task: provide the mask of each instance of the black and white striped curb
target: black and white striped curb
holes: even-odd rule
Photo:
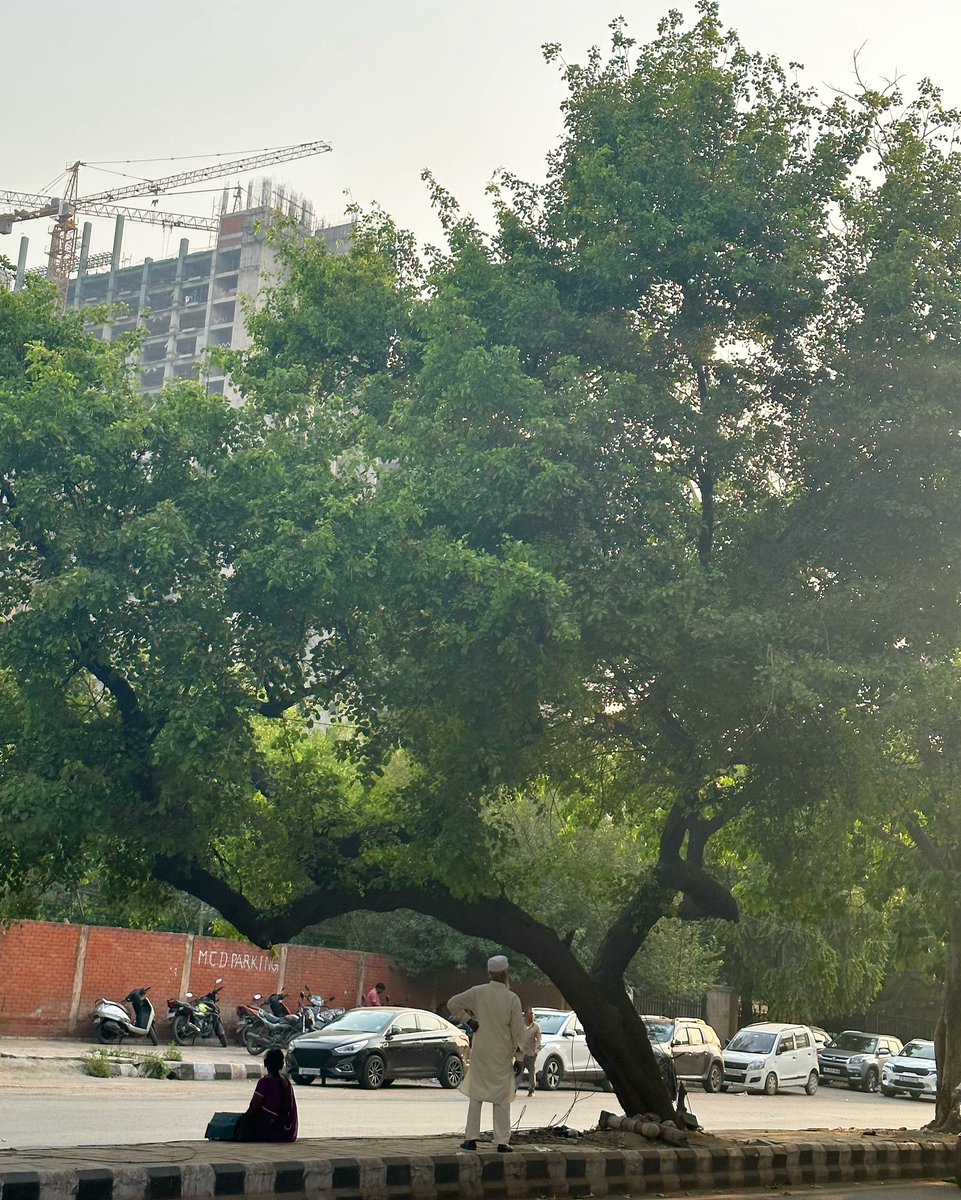
[[[688,1191],[937,1178],[953,1175],[957,1139],[870,1142],[866,1139],[855,1143],[803,1141],[790,1143],[612,1151],[518,1147],[514,1154],[459,1153],[316,1159],[297,1157],[296,1147],[289,1147],[290,1158],[232,1162],[225,1147],[223,1161],[189,1162],[178,1165],[131,1166],[41,1171],[5,1171],[0,1163],[0,1200],[203,1200],[207,1198],[278,1195],[325,1200],[517,1200],[552,1197],[625,1196]]]
[[[258,1080],[263,1072],[259,1061],[248,1063],[190,1063],[171,1061],[166,1064],[166,1078],[193,1081],[220,1080]],[[139,1063],[135,1061],[110,1061],[111,1073],[115,1076],[136,1077],[141,1075]]]
[[[259,1080],[263,1073],[262,1063],[258,1059],[247,1063],[196,1063],[172,1062],[167,1076],[183,1080]]]

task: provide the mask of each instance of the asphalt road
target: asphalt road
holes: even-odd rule
[[[64,1061],[0,1058],[0,1147],[28,1148],[73,1145],[99,1145],[200,1138],[212,1112],[245,1109],[253,1088],[252,1082],[189,1082],[121,1078],[98,1079],[82,1075],[78,1064]],[[706,1129],[917,1129],[934,1115],[931,1102],[890,1099],[837,1088],[823,1088],[812,1098],[797,1090],[772,1097],[690,1092],[690,1106]],[[466,1116],[466,1099],[431,1082],[398,1083],[380,1092],[365,1092],[352,1083],[297,1088],[301,1135],[306,1137],[420,1135],[460,1131]],[[512,1109],[513,1122],[523,1129],[560,1121],[584,1129],[596,1123],[600,1110],[616,1108],[615,1098],[586,1086],[582,1091],[566,1087],[555,1093],[537,1092],[532,1099],[520,1094]]]

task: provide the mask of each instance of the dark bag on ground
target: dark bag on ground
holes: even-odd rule
[[[213,1116],[206,1127],[205,1138],[209,1140],[238,1141],[244,1140],[244,1128],[246,1113],[217,1112]]]

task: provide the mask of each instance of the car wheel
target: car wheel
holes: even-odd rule
[[[868,1093],[874,1093],[878,1090],[879,1078],[878,1071],[874,1068],[869,1068],[862,1085],[863,1090]]]
[[[812,1096],[818,1091],[819,1077],[817,1071],[812,1070],[810,1073],[804,1089],[807,1095]]]
[[[721,1090],[723,1082],[723,1072],[721,1067],[718,1063],[714,1063],[709,1070],[703,1084],[705,1091],[709,1093],[716,1093]]]
[[[720,1089],[721,1093],[728,1093],[730,1089],[730,1085],[722,1083]]]
[[[763,1087],[763,1093],[768,1096],[773,1096],[777,1094],[778,1090],[778,1080],[775,1072],[770,1072],[765,1079]]]
[[[305,1076],[294,1070],[290,1070],[288,1073],[290,1080],[296,1085],[310,1085],[312,1081],[313,1077],[309,1076]]]
[[[361,1087],[369,1090],[382,1088],[386,1073],[386,1064],[384,1058],[378,1054],[371,1054],[363,1062],[359,1077],[359,1082]]]
[[[444,1060],[440,1074],[438,1078],[441,1086],[446,1089],[454,1089],[460,1086],[463,1076],[463,1063],[458,1054],[449,1054]]]
[[[564,1072],[563,1064],[560,1059],[552,1055],[545,1063],[540,1076],[540,1086],[547,1090],[557,1090],[563,1078]]]
[[[178,1045],[187,1046],[193,1046],[195,1042],[195,1035],[189,1028],[189,1019],[183,1014],[178,1014],[173,1018],[172,1025],[172,1031],[174,1039]]]
[[[893,1098],[897,1095],[896,1090],[882,1085],[881,1090],[882,1095],[889,1098]]]

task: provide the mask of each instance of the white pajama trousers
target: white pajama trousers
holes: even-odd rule
[[[492,1103],[494,1140],[497,1145],[509,1145],[511,1127],[510,1116],[510,1101],[500,1103]],[[466,1141],[477,1141],[480,1135],[480,1129],[482,1101],[470,1099],[466,1127]]]

